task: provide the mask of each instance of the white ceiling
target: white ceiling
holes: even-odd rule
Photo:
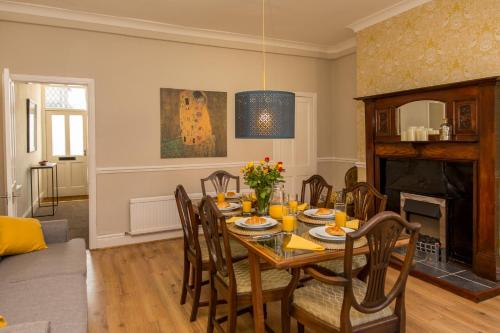
[[[204,29],[252,35],[261,35],[261,20],[262,0],[108,0],[12,0],[12,2],[20,2],[121,17],[125,17]],[[354,32],[346,27],[350,24],[401,2],[401,0],[266,0],[266,35],[271,38],[328,46],[335,45],[354,37]]]

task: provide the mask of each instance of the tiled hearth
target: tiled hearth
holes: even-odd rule
[[[419,276],[422,274],[432,278],[429,280],[437,279],[445,281],[455,287],[460,295],[460,290],[464,291],[463,296],[476,301],[480,301],[491,297],[500,294],[500,283],[491,281],[480,277],[473,273],[471,268],[452,261],[445,262],[437,262],[427,259],[425,254],[416,250],[415,257],[415,266],[412,270],[412,275]],[[404,254],[406,249],[400,248],[394,251]]]

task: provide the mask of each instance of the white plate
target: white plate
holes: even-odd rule
[[[229,206],[224,208],[219,208],[219,210],[223,212],[227,211],[231,211],[237,209],[241,207],[241,204],[232,202],[229,202]]]
[[[344,236],[334,236],[329,234],[324,230],[328,227],[326,226],[319,226],[321,227],[316,227],[309,230],[309,234],[314,237],[317,238],[324,240],[331,241],[345,241],[346,237]],[[342,227],[343,230],[347,233],[353,232],[355,230],[346,227]]]
[[[304,215],[305,215],[312,218],[319,219],[330,219],[334,218],[335,214],[335,210],[331,209],[330,208],[331,213],[327,215],[315,215],[315,213],[319,210],[317,209],[309,209],[304,211]]]
[[[235,220],[235,225],[241,228],[248,229],[260,229],[269,228],[273,227],[279,223],[274,219],[268,217],[264,217],[267,221],[261,224],[247,224],[246,221],[250,218],[243,218],[236,221]]]
[[[241,194],[240,193],[236,193],[235,191],[235,194],[231,196],[226,192],[225,195],[226,198],[229,199],[237,199],[241,197]]]

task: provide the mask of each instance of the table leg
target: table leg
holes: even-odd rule
[[[258,257],[253,253],[249,250],[248,257],[250,268],[250,273],[252,289],[252,302],[253,306],[254,328],[254,332],[259,333],[265,333],[265,323],[263,307],[262,286],[261,277],[260,262]]]

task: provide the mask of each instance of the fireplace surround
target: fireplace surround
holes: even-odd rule
[[[478,276],[494,281],[500,280],[499,234],[500,208],[500,79],[495,77],[358,98],[365,103],[365,124],[367,181],[389,197],[388,209],[401,212],[400,192],[439,198],[446,200],[447,226],[446,250],[448,258],[468,264]],[[444,102],[445,108],[444,114],[452,128],[451,141],[439,141],[439,135],[430,135],[426,141],[401,141],[398,112],[404,106],[413,101],[430,101]],[[397,173],[391,170],[397,165],[403,172]],[[414,173],[409,177],[404,178],[404,173]]]

